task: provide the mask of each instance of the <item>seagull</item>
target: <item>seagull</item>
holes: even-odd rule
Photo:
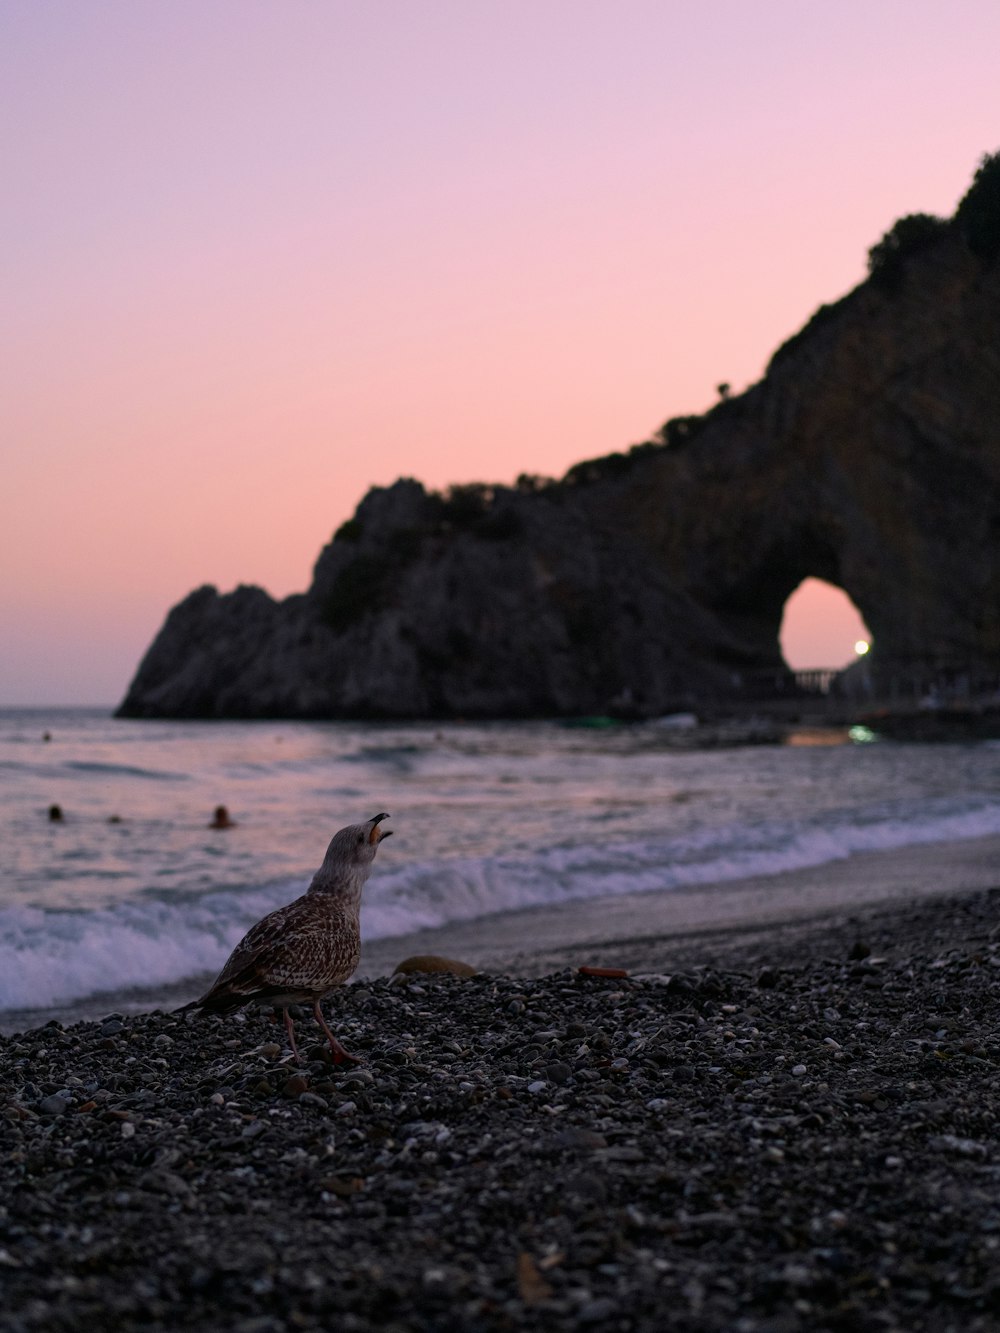
[[[288,1005],[312,1002],[314,1017],[326,1035],[336,1064],[359,1059],[347,1052],[328,1027],[321,1010],[320,1001],[355,972],[360,958],[359,913],[362,889],[371,872],[379,843],[392,833],[379,825],[390,815],[381,812],[368,821],[343,828],[333,836],[322,863],[305,894],[255,923],[236,946],[215,982],[204,995],[176,1012],[198,1009],[205,1013],[229,1014],[251,1003],[269,1004],[282,1010],[292,1052],[298,1064],[302,1064]]]

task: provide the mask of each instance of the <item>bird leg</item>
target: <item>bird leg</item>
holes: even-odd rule
[[[287,1007],[282,1009],[286,1029],[293,1054],[297,1063],[301,1065],[303,1062],[296,1043],[294,1032],[293,1020]]]
[[[314,1003],[314,1014],[317,1021],[327,1036],[334,1059],[336,1065],[346,1062],[360,1063],[360,1059],[348,1052],[336,1038],[326,1023],[321,1010],[319,1000]]]

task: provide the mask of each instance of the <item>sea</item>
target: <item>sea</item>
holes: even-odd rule
[[[913,745],[876,740],[865,730],[790,738],[843,744],[698,745],[698,737],[655,722],[615,726],[509,723],[200,722],[116,720],[108,709],[0,709],[0,1014],[78,1005],[105,995],[154,992],[215,973],[252,922],[305,890],[335,830],[387,810],[394,837],[383,845],[365,893],[361,931],[369,940],[457,922],[481,921],[485,933],[496,914],[534,906],[556,908],[596,896],[610,900],[609,931],[623,933],[613,900],[638,891],[652,894],[821,865],[860,852],[1000,834],[1000,742]],[[218,805],[226,805],[234,826],[223,830],[208,826]]]

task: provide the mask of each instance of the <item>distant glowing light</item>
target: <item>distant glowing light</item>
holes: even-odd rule
[[[866,655],[870,650],[870,643],[863,639],[858,639],[854,645],[854,651],[856,655],[860,657]]]

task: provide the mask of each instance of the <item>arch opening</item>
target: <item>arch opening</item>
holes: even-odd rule
[[[779,642],[783,658],[790,670],[842,669],[858,659],[872,643],[872,636],[858,608],[843,589],[824,580],[810,577],[803,580],[786,600],[779,633]]]

